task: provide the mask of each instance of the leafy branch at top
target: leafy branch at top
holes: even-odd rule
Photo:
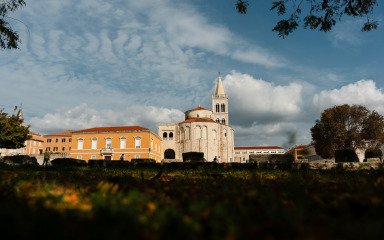
[[[25,1],[23,0],[1,0],[0,3],[0,47],[4,49],[16,49],[18,48],[18,44],[20,41],[19,36],[16,31],[15,31],[10,27],[8,22],[7,19],[14,19],[10,17],[9,18],[8,13],[14,11],[18,8],[25,6]]]
[[[273,29],[273,31],[277,31],[279,36],[283,38],[293,32],[301,24],[303,24],[304,28],[317,29],[325,32],[330,31],[343,16],[359,17],[368,19],[363,24],[361,31],[370,31],[378,28],[378,22],[372,19],[370,15],[378,4],[376,0],[282,0],[278,1],[273,1],[272,6],[270,10],[276,11],[277,14],[283,16],[287,16],[287,18],[280,20]],[[236,7],[237,11],[242,14],[246,14],[249,6],[249,0],[237,0]],[[290,7],[291,11],[287,12],[287,7]],[[303,14],[304,9],[306,13]]]

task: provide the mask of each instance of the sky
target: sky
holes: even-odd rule
[[[25,7],[14,12],[9,20],[13,29],[18,32],[22,41],[18,50],[0,50],[0,109],[12,114],[15,106],[22,106],[25,123],[31,125],[30,131],[44,134],[104,126],[138,125],[149,128],[157,133],[159,123],[176,123],[184,120],[184,112],[199,106],[212,109],[211,100],[220,71],[225,91],[229,98],[229,123],[235,131],[235,146],[278,146],[288,148],[295,144],[309,144],[311,140],[310,130],[324,109],[341,104],[361,104],[384,115],[384,60],[384,12],[382,6],[376,7],[372,16],[380,23],[378,29],[367,33],[360,32],[364,19],[345,17],[331,31],[327,33],[301,28],[284,39],[271,29],[282,18],[270,9],[273,1],[252,1],[246,15],[238,14],[235,8],[236,0],[139,0],[52,0],[48,1],[36,0],[27,2]],[[289,140],[289,136],[296,136],[293,142]]]

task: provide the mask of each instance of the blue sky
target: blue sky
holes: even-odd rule
[[[14,29],[18,31],[22,40],[19,50],[1,50],[0,65],[0,108],[12,113],[14,106],[22,104],[25,121],[30,124],[32,131],[45,134],[68,130],[102,126],[141,125],[157,132],[157,123],[183,122],[184,112],[200,105],[211,110],[211,97],[220,71],[225,90],[229,97],[229,121],[235,132],[235,146],[276,145],[286,147],[288,133],[296,133],[296,144],[307,144],[311,141],[310,130],[324,109],[339,104],[361,104],[384,115],[383,51],[384,47],[383,6],[376,8],[373,17],[379,21],[379,29],[365,34],[360,31],[364,19],[352,18],[343,18],[331,32],[326,33],[300,28],[285,39],[280,38],[271,30],[279,19],[275,12],[269,11],[272,1],[252,1],[247,15],[239,15],[234,8],[235,0],[175,0],[114,0],[110,1],[94,0],[46,0],[27,1],[27,6],[14,13],[13,17],[25,23],[27,27],[17,21],[11,22]]]

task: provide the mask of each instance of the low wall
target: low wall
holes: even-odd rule
[[[291,163],[294,161],[294,156],[290,154],[251,154],[249,157],[249,163]]]

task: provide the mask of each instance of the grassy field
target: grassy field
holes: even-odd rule
[[[134,167],[127,169],[84,168],[24,167],[0,166],[0,234],[15,239],[68,239],[72,238],[91,239],[292,239],[384,239],[384,171],[357,171],[271,170],[206,168],[202,169],[165,169]]]

